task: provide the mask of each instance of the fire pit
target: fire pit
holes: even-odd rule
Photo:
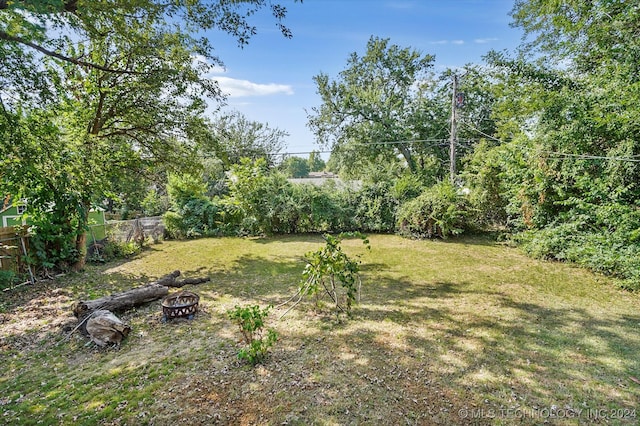
[[[163,320],[167,320],[182,317],[188,317],[188,319],[193,319],[198,308],[199,298],[197,294],[187,291],[181,291],[166,297],[162,302],[163,316]]]

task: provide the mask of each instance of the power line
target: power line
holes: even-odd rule
[[[487,134],[474,127],[469,124],[463,122],[462,124],[474,131],[488,138],[493,140],[504,144],[506,142],[493,136]]]
[[[428,138],[426,139],[400,140],[394,141],[376,141],[356,143],[349,144],[348,147],[362,147],[382,145],[418,144],[424,144],[428,142],[433,142],[433,144],[423,146],[427,147],[440,146],[444,146],[449,143],[447,139],[441,138]],[[329,154],[333,153],[333,150],[313,150],[309,151],[284,152],[270,153],[254,153],[260,156],[284,156],[307,155],[314,153],[325,154]],[[198,157],[203,158],[216,158],[216,155],[212,153],[198,154]],[[468,139],[459,142],[472,142],[478,140]]]
[[[628,157],[616,156],[603,156],[587,154],[578,154],[564,153],[553,151],[541,151],[541,152],[553,155],[555,159],[561,160],[568,159],[600,160],[617,161],[640,162],[640,155],[633,155]],[[507,142],[487,134],[472,126],[466,123],[462,123],[467,127],[473,130],[486,137],[503,144]]]
[[[637,156],[630,157],[610,156],[601,156],[586,154],[575,154],[563,153],[552,151],[543,151],[541,152],[557,156],[555,159],[563,160],[566,159],[574,159],[597,160],[606,160],[619,161],[636,162],[640,162],[640,158],[637,158]]]
[[[423,140],[411,141],[417,143],[413,145],[423,146],[421,147],[425,148],[441,146],[447,146],[449,143],[449,141],[445,139],[432,139],[428,140]],[[400,142],[388,142],[384,143],[376,142],[365,143],[351,144],[350,146],[362,147],[366,147],[384,145],[396,145],[405,144],[409,141],[402,141]]]

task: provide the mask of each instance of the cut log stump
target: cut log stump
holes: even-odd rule
[[[91,340],[99,346],[103,347],[109,345],[120,345],[121,341],[126,338],[131,330],[131,327],[123,322],[111,312],[107,310],[97,310],[92,313],[86,323],[86,330]]]

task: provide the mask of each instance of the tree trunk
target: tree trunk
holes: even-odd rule
[[[88,218],[90,207],[90,203],[84,202],[82,206],[82,214],[80,218],[80,223],[78,223],[78,233],[76,237],[75,246],[78,253],[78,258],[75,263],[71,267],[71,269],[76,272],[83,270],[86,264],[87,249],[86,245],[87,237],[86,230],[88,227]]]
[[[135,288],[119,293],[114,294],[93,300],[85,301],[80,301],[75,304],[73,310],[74,315],[81,321],[88,315],[97,310],[121,311],[149,302],[156,300],[168,295],[169,288],[179,288],[189,284],[197,284],[210,281],[210,277],[192,278],[181,280],[176,280],[182,273],[176,270],[144,286]]]
[[[78,258],[71,268],[75,272],[83,270],[86,264],[87,249],[86,246],[86,232],[84,232],[76,237],[76,249],[78,252]]]
[[[414,159],[409,148],[403,144],[398,144],[398,149],[402,155],[405,159],[409,168],[410,168],[411,172],[415,172],[416,170],[416,164]]]
[[[128,309],[163,297],[169,294],[169,287],[157,284],[150,284],[145,286],[136,288],[120,293],[115,294],[94,300],[77,302],[73,309],[73,313],[78,319],[82,319],[94,311],[100,310],[119,311]]]

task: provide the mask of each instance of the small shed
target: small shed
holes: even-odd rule
[[[26,225],[30,225],[30,221],[22,215],[26,212],[26,202],[20,202],[16,204],[5,205],[0,211],[0,228],[12,228],[18,225],[24,226]],[[87,232],[87,244],[91,244],[95,241],[104,239],[106,236],[106,222],[104,209],[91,209],[89,213],[88,220],[89,228]]]
[[[26,209],[26,203],[19,203],[16,205],[8,205],[4,207],[0,210],[0,227],[6,228],[7,227],[13,227],[17,225],[26,225],[26,221],[24,220],[22,216]]]
[[[89,229],[87,235],[87,244],[91,244],[95,241],[101,240],[106,238],[106,222],[105,213],[104,209],[97,208],[99,209],[91,209],[89,213],[88,219],[88,223]]]

